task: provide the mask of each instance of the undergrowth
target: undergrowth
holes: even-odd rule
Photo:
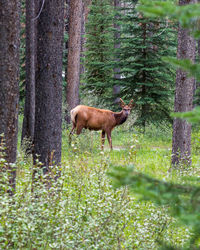
[[[181,248],[186,243],[190,236],[190,229],[180,224],[168,214],[168,206],[156,207],[152,202],[140,202],[135,194],[131,193],[127,187],[115,190],[112,186],[112,181],[107,175],[111,165],[125,166],[129,164],[134,164],[136,170],[163,180],[181,182],[188,182],[183,177],[190,175],[199,175],[198,162],[195,154],[192,169],[185,169],[169,171],[170,167],[171,145],[170,139],[171,131],[164,136],[150,137],[156,134],[156,128],[150,128],[148,135],[143,135],[136,130],[119,127],[114,130],[112,135],[114,151],[110,152],[107,141],[104,152],[100,151],[100,133],[85,131],[78,137],[74,135],[71,148],[68,144],[68,138],[69,130],[63,129],[62,166],[52,167],[48,176],[43,176],[40,171],[35,174],[33,184],[33,174],[35,170],[41,169],[39,164],[33,168],[31,158],[26,158],[23,151],[19,151],[17,161],[15,165],[17,169],[17,187],[15,195],[11,197],[8,192],[8,172],[1,172],[0,207],[0,249],[7,249],[158,249],[160,239]],[[6,163],[1,155],[0,164],[3,169]],[[194,142],[193,146],[198,152],[199,148]],[[60,175],[57,180],[53,177]]]

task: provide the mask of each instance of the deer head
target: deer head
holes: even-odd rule
[[[135,105],[133,102],[133,99],[130,101],[128,105],[127,106],[121,98],[120,99],[120,103],[119,103],[121,108],[122,108],[123,113],[128,116],[129,115],[131,110]]]

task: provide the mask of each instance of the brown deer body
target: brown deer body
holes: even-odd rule
[[[69,136],[70,143],[71,141],[71,136],[73,132],[75,128],[78,136],[81,132],[83,128],[91,130],[102,130],[101,139],[101,147],[103,150],[105,139],[105,134],[107,134],[108,141],[111,149],[112,149],[112,145],[111,132],[115,126],[123,124],[127,119],[133,106],[133,101],[132,99],[128,105],[126,105],[120,98],[120,106],[122,107],[122,111],[120,112],[114,112],[109,110],[99,109],[87,106],[81,105],[76,106],[72,111],[71,109],[71,118],[73,125],[72,129]]]

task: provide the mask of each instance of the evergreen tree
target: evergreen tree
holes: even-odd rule
[[[114,8],[115,12],[114,23],[114,48],[119,50],[121,46],[120,39],[119,39],[121,34],[120,30],[121,26],[118,20],[120,19],[120,12],[121,4],[121,0],[114,0]],[[113,94],[115,99],[114,102],[117,102],[118,100],[119,99],[115,97],[120,94],[120,86],[118,85],[114,85],[113,88]],[[114,79],[119,79],[121,78],[120,69],[121,68],[115,67],[114,68]],[[120,59],[116,53],[115,54],[115,61],[118,62],[120,61]]]
[[[175,53],[175,39],[173,34],[173,30],[168,22],[164,22],[158,19],[148,19],[136,10],[135,6],[136,0],[127,0],[126,9],[123,10],[124,15],[121,20],[122,22],[121,47],[120,51],[117,52],[120,58],[118,65],[121,70],[122,77],[119,84],[121,86],[121,95],[125,100],[128,99],[133,98],[137,105],[138,118],[137,122],[145,127],[146,123],[151,122],[156,122],[166,120],[171,120],[169,115],[172,105],[172,97],[175,72],[170,68],[169,64],[163,61],[161,57],[171,55]]]
[[[189,238],[186,244],[182,245],[182,249],[199,249],[200,235],[200,225],[199,220],[200,208],[199,204],[200,198],[199,185],[199,181],[198,177],[188,176],[188,178],[184,178],[182,184],[176,183],[165,182],[164,180],[159,180],[135,171],[132,166],[127,166],[127,168],[123,167],[115,167],[110,174],[113,179],[114,185],[120,187],[124,185],[130,187],[135,193],[139,194],[140,200],[150,200],[161,206],[166,205],[169,210],[169,212],[181,222],[189,227],[191,231]],[[200,39],[199,29],[194,20],[200,17],[199,4],[189,4],[178,6],[171,2],[156,1],[156,5],[148,0],[140,0],[145,5],[140,9],[149,15],[156,17],[160,16],[163,17],[167,16],[174,20],[178,20],[180,25],[179,32],[179,37],[181,34],[180,29],[181,27],[187,29],[192,36],[198,40]],[[181,69],[187,72],[189,77],[195,77],[196,81],[200,81],[200,64],[195,63],[191,59],[180,59],[181,57],[177,59],[173,58],[168,58],[168,62]],[[175,113],[174,116],[178,118],[183,118],[192,123],[199,123],[200,119],[200,107],[197,107],[191,111]],[[159,239],[159,243],[161,244],[161,249],[178,249],[176,245],[171,245],[163,239]],[[187,34],[183,29],[183,34]],[[177,223],[177,227],[179,227],[179,223]],[[180,50],[178,54],[179,56],[181,51]]]
[[[103,1],[96,0],[92,0],[90,7],[90,11],[88,17],[88,22],[86,26],[86,41],[85,64],[85,76],[84,76],[86,84],[84,88],[91,91],[95,94],[100,95],[104,99],[108,97],[112,90],[111,81],[112,81],[113,73],[112,68],[110,63],[113,59],[113,46],[114,48],[113,39],[113,25],[112,27],[113,19],[111,0],[101,0]]]

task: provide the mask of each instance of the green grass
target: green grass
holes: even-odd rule
[[[105,156],[111,165],[121,165],[134,164],[137,170],[154,175],[160,177],[164,177],[170,167],[171,143],[170,133],[164,137],[151,137],[147,132],[147,135],[144,135],[135,130],[131,131],[123,130],[120,126],[113,131],[112,135],[113,151],[110,151],[110,149],[106,139],[104,152],[101,152],[100,147],[100,132],[92,132],[85,130],[78,138],[75,134],[72,144],[72,148],[69,148],[68,143],[68,135],[69,131],[63,131],[63,160],[69,159],[71,154],[77,151],[77,154],[81,155],[85,153],[89,153],[91,159],[95,160]]]
[[[0,196],[3,208],[1,208],[0,245],[1,249],[77,249],[158,249],[159,245],[157,240],[161,239],[180,247],[186,243],[190,236],[190,229],[180,224],[168,214],[168,206],[157,207],[151,202],[140,202],[136,194],[130,192],[128,188],[113,189],[112,182],[107,173],[112,166],[126,166],[134,163],[136,171],[142,172],[158,179],[183,183],[188,181],[182,178],[189,175],[198,175],[199,160],[196,154],[198,150],[198,141],[193,146],[195,153],[193,157],[193,165],[190,169],[174,170],[169,173],[171,154],[171,130],[152,126],[147,128],[145,136],[136,128],[132,129],[128,124],[124,126],[120,126],[113,131],[112,136],[114,150],[110,151],[107,140],[103,153],[100,149],[100,132],[85,131],[79,136],[74,135],[72,145],[68,146],[68,138],[69,130],[63,128],[62,151],[62,164],[57,170],[61,171],[61,176],[57,182],[50,178],[51,188],[46,189],[46,180],[40,177],[35,188],[35,195],[31,194],[31,175],[33,170],[31,160],[25,158],[23,153],[20,149],[17,164],[18,173],[17,180],[17,193],[12,203],[6,194]],[[53,167],[52,174],[57,169]]]

